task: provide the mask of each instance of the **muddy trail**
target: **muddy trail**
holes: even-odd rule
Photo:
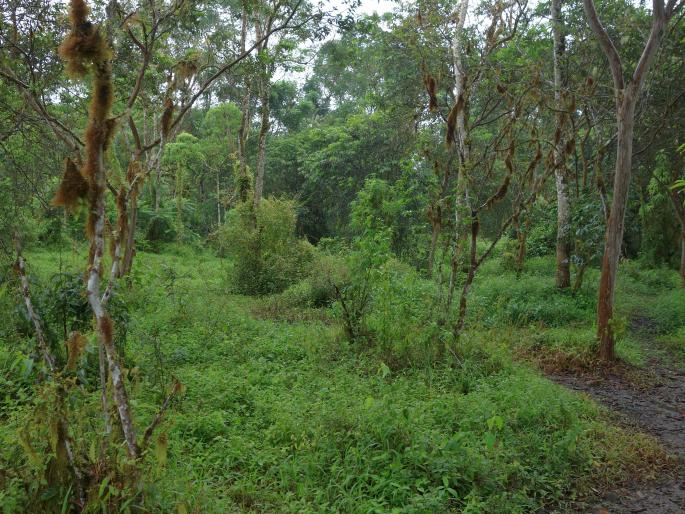
[[[638,384],[633,380],[627,379],[625,374],[620,372],[607,372],[601,375],[549,375],[552,380],[573,390],[585,393],[617,414],[619,421],[625,425],[655,436],[669,453],[680,460],[681,464],[672,476],[667,477],[660,483],[638,484],[606,493],[600,502],[591,505],[579,506],[576,512],[604,514],[642,513],[649,514],[685,514],[685,431],[685,373],[667,364],[659,356],[659,350],[655,345],[650,320],[638,317],[632,320],[631,329],[639,338],[648,358],[645,373],[647,380]]]

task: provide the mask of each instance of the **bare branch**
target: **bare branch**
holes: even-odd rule
[[[633,74],[632,83],[638,92],[641,90],[647,75],[647,71],[653,59],[657,52],[667,19],[663,0],[653,0],[652,27],[646,44]]]
[[[595,34],[601,47],[609,62],[614,84],[616,94],[624,89],[624,81],[621,60],[617,50],[613,42],[609,36],[606,30],[600,22],[593,0],[582,0],[588,23]],[[657,3],[659,0],[655,0]]]

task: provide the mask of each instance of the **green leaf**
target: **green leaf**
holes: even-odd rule
[[[495,447],[496,441],[497,439],[495,434],[491,432],[486,432],[483,437],[486,447],[490,450],[491,450]]]

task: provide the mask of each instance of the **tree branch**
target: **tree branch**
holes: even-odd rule
[[[595,34],[601,47],[609,62],[614,84],[615,94],[617,94],[624,89],[624,81],[621,60],[617,50],[612,41],[599,19],[593,0],[583,0],[583,4],[589,26]],[[660,0],[653,0],[657,2]]]

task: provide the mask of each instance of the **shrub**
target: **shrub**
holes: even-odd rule
[[[653,301],[649,303],[645,310],[645,314],[654,322],[654,329],[657,333],[664,334],[674,332],[680,328],[685,326],[685,289],[675,289],[661,293]]]
[[[366,347],[377,354],[387,366],[393,369],[427,365],[439,358],[449,333],[439,326],[435,317],[437,300],[435,284],[420,277],[418,273],[408,265],[400,262],[391,255],[389,231],[379,231],[372,234],[368,232],[355,241],[355,249],[350,256],[350,283],[337,289],[337,301],[333,310],[343,324],[347,337],[359,346]]]
[[[562,326],[570,323],[586,321],[592,319],[596,302],[594,294],[583,290],[574,295],[559,291],[548,277],[543,275],[526,274],[518,278],[511,275],[489,276],[486,281],[476,281],[472,297],[471,318],[481,322],[488,326],[498,326],[505,324],[524,326],[535,323],[550,326]]]
[[[373,344],[378,350],[382,359],[393,369],[415,366],[422,367],[434,362],[439,358],[447,340],[451,337],[451,333],[439,325],[434,313],[438,311],[435,286],[433,282],[422,279],[417,272],[392,258],[380,267],[373,277],[370,305],[364,321],[365,328]]]
[[[250,203],[240,204],[229,213],[225,225],[217,232],[216,241],[220,251],[228,254],[234,261],[231,280],[236,291],[243,294],[268,294],[281,292],[291,285],[305,277],[314,256],[314,249],[307,241],[297,238],[295,205],[293,201],[272,198],[262,200],[256,212]]]
[[[300,320],[313,315],[318,318],[326,315],[322,312],[307,312],[302,309],[318,309],[330,307],[336,298],[336,286],[343,289],[349,282],[349,271],[343,259],[339,257],[327,255],[321,255],[316,252],[309,275],[302,280],[290,286],[282,292],[268,297],[258,304],[253,312],[260,316],[272,318],[283,318],[293,320]]]
[[[526,240],[526,255],[532,257],[536,257],[553,254],[556,243],[556,230],[557,226],[556,213],[556,206],[545,205],[544,203],[536,203],[532,208],[531,217],[533,221]]]

